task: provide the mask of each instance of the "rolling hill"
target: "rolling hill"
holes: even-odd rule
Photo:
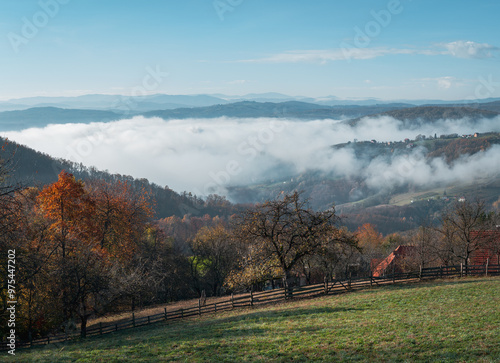
[[[142,114],[147,117],[160,117],[164,119],[185,118],[205,118],[228,117],[254,118],[259,117],[267,117],[305,119],[323,119],[327,118],[338,119],[347,117],[355,117],[369,114],[375,112],[380,112],[407,107],[409,105],[399,104],[378,105],[370,106],[318,106],[317,104],[295,101],[290,101],[277,103],[269,102],[242,101],[228,104],[187,109],[165,110],[146,112]]]
[[[403,121],[403,127],[409,128],[419,126],[423,124],[435,122],[439,120],[455,120],[462,119],[479,120],[485,118],[493,118],[499,116],[500,112],[481,108],[486,106],[490,104],[481,104],[480,108],[464,107],[436,106],[427,106],[411,107],[402,109],[392,110],[374,114],[366,115],[365,117],[375,118],[384,117],[391,117],[398,120]],[[362,120],[362,116],[348,121],[351,126],[357,125]]]
[[[315,104],[295,101],[275,103],[269,102],[242,101],[233,103],[221,104],[204,107],[194,107],[167,109],[143,112],[136,110],[108,111],[84,109],[70,109],[54,107],[37,107],[21,110],[0,112],[0,131],[14,131],[34,127],[43,127],[49,124],[107,122],[135,116],[158,117],[168,120],[173,119],[231,117],[240,118],[252,118],[267,117],[301,119],[309,120],[330,118],[337,119],[348,117],[357,117],[373,113],[403,108],[408,106],[403,104],[395,104],[368,106],[319,106]],[[158,106],[158,103],[151,103],[147,108],[154,105]]]

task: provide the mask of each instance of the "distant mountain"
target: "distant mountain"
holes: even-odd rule
[[[180,108],[205,107],[222,104],[246,101],[267,102],[278,103],[292,101],[311,103],[321,106],[369,106],[399,104],[405,104],[409,106],[432,105],[467,106],[472,107],[476,105],[500,101],[498,98],[448,101],[440,100],[383,100],[375,98],[355,98],[343,99],[332,95],[323,97],[292,96],[275,92],[253,93],[242,95],[209,94],[189,95],[178,95],[156,94],[140,96],[95,94],[70,97],[30,97],[0,101],[0,111],[22,110],[35,107],[52,107],[76,109],[88,109],[118,111],[130,113]],[[491,110],[500,112],[499,108]]]
[[[320,106],[313,103],[290,101],[276,103],[272,102],[241,101],[232,103],[220,104],[203,107],[196,107],[127,112],[81,109],[66,109],[54,107],[38,107],[21,110],[0,112],[0,131],[13,131],[33,127],[43,127],[49,124],[107,122],[140,115],[147,117],[158,117],[168,120],[172,119],[228,117],[243,118],[253,118],[266,117],[308,120],[319,119],[342,119],[351,118],[347,122],[351,125],[355,125],[364,117],[380,117],[389,116],[405,122],[405,127],[412,127],[442,119],[455,119],[468,118],[474,120],[496,117],[500,114],[496,109],[500,109],[500,101],[476,105],[478,107],[446,106],[423,106],[413,107],[407,104],[389,104],[366,106]],[[162,95],[158,95],[149,99],[158,102],[144,103],[148,108],[158,104],[167,98]]]
[[[33,97],[10,100],[7,102],[0,102],[0,110],[14,110],[16,106],[18,110],[36,107],[46,107],[48,106],[61,108],[84,109],[109,110],[114,110],[130,112],[155,110],[160,109],[170,109],[184,107],[198,107],[229,103],[225,99],[207,95],[175,95],[157,94],[141,96],[113,95],[91,94],[73,97]]]
[[[180,108],[169,110],[159,110],[143,112],[126,112],[79,109],[66,109],[54,107],[38,107],[21,110],[0,112],[0,131],[14,131],[34,127],[43,127],[49,124],[107,122],[140,115],[147,117],[159,117],[166,120],[173,119],[200,118],[233,117],[251,118],[266,117],[306,119],[322,119],[329,118],[338,119],[348,117],[357,117],[373,113],[403,108],[408,105],[397,104],[374,106],[356,106],[334,107],[319,106],[315,104],[293,101],[279,103],[247,101],[233,103],[221,104],[206,107]]]
[[[368,106],[339,106],[335,107],[325,106],[319,106],[315,104],[296,101],[290,101],[277,103],[269,102],[242,101],[229,104],[195,108],[186,108],[171,110],[162,110],[146,112],[141,114],[147,117],[160,117],[164,119],[203,118],[230,117],[254,118],[259,117],[293,118],[300,119],[323,119],[327,118],[338,119],[348,117],[358,117],[372,113],[404,108],[408,106],[403,104],[395,104]]]
[[[0,131],[13,131],[20,130],[32,127],[43,127],[49,124],[81,123],[100,122],[108,122],[113,120],[117,120],[124,117],[117,113],[108,111],[73,109],[64,109],[52,107],[38,107],[25,110],[0,112]]]
[[[417,107],[413,107],[388,111],[375,114],[368,115],[365,117],[375,118],[387,116],[404,122],[404,127],[409,127],[418,126],[424,123],[429,123],[444,119],[451,119],[453,120],[467,118],[473,120],[478,120],[484,118],[491,118],[499,116],[499,112],[487,110],[481,108],[461,107],[439,106],[421,106]],[[358,117],[358,118],[347,121],[352,127],[361,121],[363,117]]]

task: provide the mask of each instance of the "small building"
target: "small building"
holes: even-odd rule
[[[414,261],[416,250],[415,246],[405,245],[400,245],[388,256],[380,262],[373,268],[372,273],[372,277],[381,277],[393,273],[393,271],[396,273],[407,272],[408,268],[411,269],[413,260]]]
[[[485,265],[486,263],[500,265],[500,226],[498,226],[496,230],[474,231],[471,232],[471,236],[473,239],[477,239],[477,243],[481,246],[472,253],[469,259],[469,265]]]

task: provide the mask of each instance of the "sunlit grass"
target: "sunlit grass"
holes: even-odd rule
[[[234,362],[251,361],[331,361],[346,360],[373,361],[476,361],[492,362],[500,360],[500,278],[453,280],[429,283],[383,287],[339,296],[331,296],[253,309],[238,309],[233,311],[186,321],[139,328],[59,346],[17,351],[16,362],[93,362],[222,361]],[[1,357],[7,359],[6,353]]]

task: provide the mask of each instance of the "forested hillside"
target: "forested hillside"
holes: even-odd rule
[[[202,199],[188,192],[178,193],[165,186],[160,186],[143,179],[137,179],[127,175],[113,174],[80,164],[61,159],[56,159],[27,147],[0,138],[1,142],[4,146],[1,152],[2,158],[10,162],[12,170],[12,179],[24,186],[36,186],[40,187],[57,181],[58,175],[62,170],[72,173],[75,177],[84,181],[101,180],[112,182],[120,181],[129,183],[136,191],[144,188],[149,192],[156,202],[153,208],[155,212],[155,217],[160,219],[175,216],[182,218],[185,215],[202,216],[207,214],[213,217],[218,216],[222,217],[231,215],[238,208],[223,197],[212,196]]]
[[[492,108],[490,104],[482,104],[475,107],[461,107],[439,106],[426,106],[412,107],[388,111],[380,113],[367,115],[372,118],[377,117],[390,117],[402,121],[405,127],[415,127],[427,123],[431,123],[440,120],[451,120],[466,119],[477,120],[485,118],[492,118],[498,116],[500,113],[496,110],[490,110],[487,108]],[[353,126],[359,123],[362,118],[357,118],[349,121],[348,123]]]

